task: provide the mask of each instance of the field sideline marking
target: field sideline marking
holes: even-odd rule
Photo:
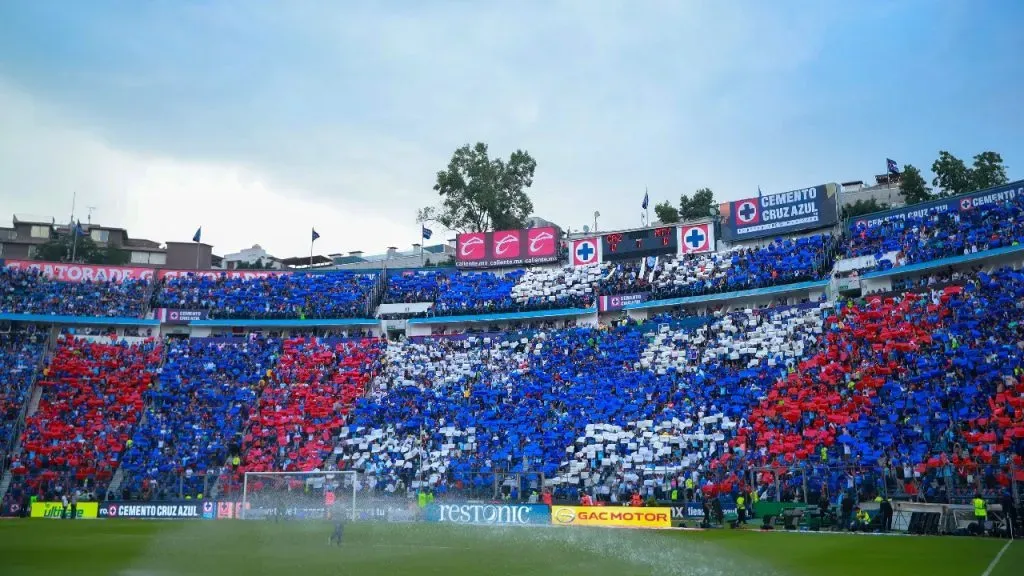
[[[1005,552],[1013,541],[1009,539],[1006,543],[991,562],[988,567],[982,575],[983,576],[989,576],[992,572]]]

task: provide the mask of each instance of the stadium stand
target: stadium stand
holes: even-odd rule
[[[7,450],[13,440],[13,436],[32,384],[40,368],[40,362],[45,347],[46,335],[42,332],[21,330],[0,334],[0,463],[4,462]]]
[[[545,483],[558,499],[576,501],[585,493],[605,501],[664,497],[673,490],[694,485],[699,496],[724,496],[754,486],[775,500],[833,498],[853,488],[866,498],[879,493],[937,501],[961,501],[977,492],[996,498],[1014,481],[1024,481],[1024,273],[991,265],[969,272],[960,268],[940,278],[895,278],[888,294],[756,309],[722,298],[713,313],[655,311],[647,321],[615,321],[615,325],[411,338],[395,341],[263,335],[107,345],[64,337],[38,382],[44,391],[38,410],[28,418],[16,467],[20,488],[50,490],[62,474],[71,474],[77,484],[104,485],[120,465],[128,492],[148,498],[198,497],[211,489],[210,479],[239,455],[240,463],[227,481],[233,488],[244,471],[339,469],[360,471],[370,491],[399,495],[426,488],[443,496],[495,497],[495,477],[514,473],[516,481],[500,482],[503,495],[516,500]],[[1018,201],[858,228],[849,240],[825,234],[788,238],[722,252],[581,267],[539,268],[502,273],[438,269],[388,273],[385,288],[376,273],[282,274],[250,279],[189,276],[159,282],[151,302],[156,307],[205,310],[220,319],[369,318],[377,295],[386,303],[431,303],[434,317],[594,307],[594,296],[648,292],[651,299],[703,296],[829,279],[836,257],[894,254],[896,266],[1018,244],[1024,232]],[[145,283],[60,285],[32,273],[4,271],[0,275],[4,311],[139,316],[149,288]],[[0,415],[18,415],[44,342],[13,335],[0,340]]]
[[[79,487],[94,482],[104,484],[110,480],[120,461],[120,457],[142,412],[144,392],[154,381],[161,357],[161,347],[152,340],[130,345],[126,343],[108,344],[64,337],[58,343],[57,350],[38,382],[43,391],[37,411],[28,417],[22,439],[24,459],[11,470],[34,491],[50,491],[53,482],[63,482],[67,473]]]
[[[121,486],[141,499],[194,498],[209,493],[220,469],[228,465],[228,456],[239,452],[244,427],[257,404],[257,399],[280,352],[280,342],[272,339],[252,338],[235,341],[210,338],[170,340],[166,347],[166,359],[157,385],[144,393],[147,404],[146,416],[135,431],[122,463],[126,480]]]
[[[651,292],[653,298],[662,299],[703,295],[783,285],[826,278],[831,269],[839,245],[833,236],[820,234],[801,238],[778,238],[764,246],[735,249],[727,252],[687,255],[660,259],[651,271],[642,261],[608,266],[609,273],[601,279],[599,290],[604,295]]]
[[[146,300],[149,296],[150,284],[147,279],[127,279],[119,281],[93,281],[67,282],[50,279],[38,271],[7,268],[0,268],[0,312],[32,314],[102,317],[141,317]]]
[[[365,393],[365,386],[377,368],[382,342],[370,339],[336,342],[311,338],[298,338],[284,341],[281,354],[275,367],[269,372],[248,432],[244,439],[241,471],[312,470],[324,466],[335,445],[337,432],[347,424],[348,414],[353,403]]]
[[[210,318],[235,319],[291,319],[304,318],[313,319],[370,317],[369,297],[380,276],[374,273],[333,272],[325,274],[298,274],[284,273],[255,278],[233,278],[223,275],[216,278],[190,274],[174,278],[161,279],[153,298],[153,306],[160,307],[210,311]]]
[[[926,215],[895,219],[873,224],[863,223],[856,225],[845,248],[846,257],[875,256],[877,263],[876,268],[882,270],[904,265],[930,261],[952,256],[976,253],[1012,245],[1019,245],[1024,239],[1024,198],[1017,196],[1013,200],[979,206],[967,211],[932,211]]]
[[[593,307],[594,301],[590,284],[594,281],[572,268],[552,270],[543,269],[518,270],[504,274],[488,272],[465,272],[453,269],[430,271],[411,271],[393,274],[388,278],[389,283],[384,303],[434,302],[430,314],[435,316],[482,314]]]

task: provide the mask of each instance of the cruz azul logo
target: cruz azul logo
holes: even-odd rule
[[[519,231],[515,230],[513,231],[498,231],[493,234],[493,254],[496,259],[505,259],[518,258],[520,254]]]
[[[572,262],[574,266],[585,266],[597,263],[601,261],[599,248],[600,244],[596,239],[592,238],[574,240],[572,250]]]
[[[683,254],[709,252],[713,249],[713,241],[709,224],[698,224],[700,225],[684,226],[680,228],[680,233],[682,241],[680,243],[680,250]]]
[[[757,201],[751,199],[740,202],[737,206],[735,217],[738,225],[747,225],[757,223],[759,219],[759,207]]]

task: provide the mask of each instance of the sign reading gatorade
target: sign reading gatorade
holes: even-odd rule
[[[650,528],[671,528],[671,509],[666,507],[637,508],[625,507],[593,507],[571,506],[552,506],[552,524],[560,526],[592,526],[615,527]]]

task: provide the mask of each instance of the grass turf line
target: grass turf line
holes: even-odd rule
[[[744,531],[681,532],[523,527],[508,528],[423,524],[355,524],[347,526],[342,548],[332,548],[326,543],[332,527],[326,523],[214,521],[71,521],[31,520],[0,523],[0,574],[7,576],[67,575],[86,576],[170,576],[220,574],[287,574],[291,576],[407,574],[449,576],[528,576],[731,575],[817,576],[822,575],[879,576],[921,573],[933,576],[981,576],[1006,541],[987,539],[940,537],[891,538],[843,535],[814,535]],[[1024,562],[1024,545],[1011,545],[990,576],[1012,576]]]

